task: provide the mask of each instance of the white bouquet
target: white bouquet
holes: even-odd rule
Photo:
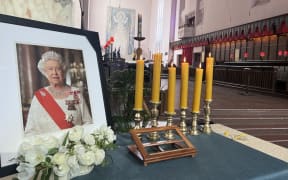
[[[32,178],[37,179],[39,175],[44,180],[48,180],[54,173],[54,179],[67,179],[88,173],[93,169],[94,165],[100,165],[105,160],[105,150],[112,149],[115,147],[114,143],[116,137],[111,127],[103,126],[96,130],[92,133],[84,135],[83,127],[79,126],[75,126],[66,134],[62,143],[56,137],[38,137],[22,143],[19,149],[18,158],[19,166],[17,167],[18,175],[18,179],[23,180],[27,180]]]

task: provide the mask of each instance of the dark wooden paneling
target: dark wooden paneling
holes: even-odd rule
[[[236,86],[239,88],[247,88],[255,90],[264,91],[274,92],[275,90],[276,74],[276,69],[272,66],[238,66],[216,65],[214,71],[214,80],[217,82],[229,84],[232,86]]]
[[[270,37],[270,41],[269,45],[270,43],[269,52],[269,58],[267,59],[271,60],[274,60],[278,58],[277,55],[277,41],[278,37],[276,36],[272,36]]]
[[[247,52],[247,44],[246,40],[242,40],[241,43],[240,59],[244,60],[247,58],[244,57],[244,53]]]

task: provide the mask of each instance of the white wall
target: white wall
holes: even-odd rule
[[[141,41],[141,47],[143,51],[143,56],[147,59],[151,58],[151,54],[158,51],[164,53],[169,51],[169,43],[170,27],[171,5],[171,0],[164,0],[164,19],[162,24],[163,28],[162,38],[162,47],[156,47],[156,32],[157,20],[158,0],[104,0],[90,0],[89,5],[89,15],[88,30],[99,32],[100,40],[100,44],[104,45],[106,41],[106,36],[107,8],[110,6],[115,7],[119,7],[119,3],[121,8],[136,9],[135,30],[135,36],[137,31],[137,14],[140,13],[142,14],[142,35],[147,38],[143,41]],[[134,47],[137,48],[138,44],[134,41]]]
[[[204,8],[204,16],[203,23],[196,27],[196,35],[198,35],[216,31],[255,21],[288,13],[288,0],[271,0],[267,3],[255,7],[251,7],[251,6],[255,0],[202,0]],[[192,4],[196,4],[196,0],[184,0],[186,1],[190,1],[191,5],[188,11],[185,7],[185,12],[193,11],[197,8]],[[176,23],[176,28],[178,28],[179,23]],[[175,40],[178,40],[177,34],[176,34]],[[180,13],[178,7],[178,14]],[[179,0],[177,1],[183,1]]]
[[[109,6],[114,7],[118,7],[123,8],[134,9],[136,10],[135,23],[135,35],[136,37],[137,29],[137,14],[140,13],[142,14],[142,36],[146,37],[145,41],[141,41],[141,47],[143,50],[143,55],[148,54],[147,49],[148,51],[148,46],[150,39],[150,24],[151,6],[152,0],[144,0],[146,1],[140,0],[90,0],[89,3],[89,15],[88,30],[99,32],[101,46],[103,46],[106,42],[106,29],[107,15],[108,17],[107,11]],[[134,41],[134,47],[138,47],[138,43]],[[117,41],[117,38],[115,38],[115,41]]]
[[[184,3],[185,5],[185,6],[181,13],[180,13],[181,15],[180,20],[182,26],[185,22],[185,15],[191,14],[194,10],[195,12],[196,6],[196,1],[194,0],[178,0],[181,2],[179,3]]]
[[[224,0],[220,0],[214,1],[204,0],[204,16],[203,33],[213,32],[214,31],[231,27],[267,18],[288,13],[288,0],[271,0],[268,3],[254,7],[251,7],[254,1],[252,0],[228,0],[230,1]],[[222,8],[214,8],[216,7],[224,7]]]

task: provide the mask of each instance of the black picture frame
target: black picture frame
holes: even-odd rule
[[[89,31],[75,28],[69,27],[37,21],[6,15],[0,14],[0,23],[4,23],[37,29],[41,29],[46,31],[58,32],[85,37],[93,48],[95,52],[97,57],[97,61],[102,90],[103,99],[106,118],[107,124],[108,125],[113,127],[111,115],[111,111],[109,101],[109,97],[107,87],[102,58],[100,43],[99,36],[98,32]],[[16,173],[16,164],[14,164],[2,167],[1,163],[0,165],[0,177],[2,177],[7,176],[11,174]],[[1,35],[0,37],[0,44],[1,42]],[[1,155],[0,157],[0,164],[1,162]],[[91,95],[89,96],[93,96],[93,94]],[[0,148],[0,152],[1,154],[1,150]],[[3,104],[0,105],[3,106]]]

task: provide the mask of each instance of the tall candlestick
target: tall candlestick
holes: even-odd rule
[[[174,109],[175,99],[176,82],[176,68],[171,65],[171,67],[168,67],[168,92],[167,109],[167,113],[171,114],[175,113],[175,107]]]
[[[192,112],[195,113],[199,113],[200,111],[200,101],[201,97],[202,81],[203,73],[203,69],[199,68],[196,68],[195,77],[194,87],[194,91],[192,107]]]
[[[137,35],[138,37],[142,37],[142,15],[140,14],[138,14],[138,31]]]
[[[181,109],[185,109],[187,108],[188,92],[189,73],[189,63],[186,62],[186,58],[184,58],[184,62],[181,63],[181,86],[180,103],[180,107]]]
[[[152,88],[152,100],[150,100],[154,103],[159,103],[160,91],[160,84],[161,66],[162,54],[160,53],[158,53],[154,55],[153,71]]]
[[[143,91],[144,73],[144,60],[140,59],[136,61],[136,70],[135,87],[135,99],[134,110],[138,110],[138,111],[143,109]]]
[[[206,79],[206,83],[205,100],[208,101],[212,101],[212,96],[213,80],[213,69],[214,59],[215,58],[211,57],[211,53],[209,53],[209,57],[206,58],[206,73],[205,71]]]

